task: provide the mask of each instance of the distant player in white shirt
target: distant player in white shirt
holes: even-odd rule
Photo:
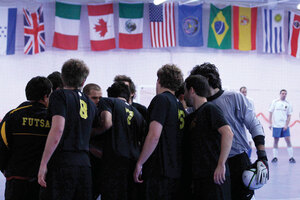
[[[270,125],[269,129],[273,128],[274,146],[272,163],[276,163],[278,160],[278,142],[280,137],[284,137],[287,144],[287,150],[290,157],[289,161],[290,163],[294,163],[296,162],[294,158],[293,157],[293,151],[290,139],[289,123],[291,118],[292,108],[292,107],[288,101],[286,100],[287,92],[284,88],[280,92],[280,98],[278,99],[273,100],[273,101],[269,109],[270,114],[269,117]]]

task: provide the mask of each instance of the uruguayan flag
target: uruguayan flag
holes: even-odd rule
[[[274,9],[270,9],[264,8],[263,10],[262,8],[263,30],[263,51],[267,53],[280,53],[285,51],[284,46],[284,33],[283,28],[284,10]]]
[[[15,44],[16,26],[17,8],[0,7],[0,55],[5,55],[14,54],[15,52]]]

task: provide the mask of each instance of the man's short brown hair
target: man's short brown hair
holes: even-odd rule
[[[183,75],[181,71],[176,65],[172,64],[167,64],[163,66],[157,71],[157,76],[159,80],[160,85],[165,88],[169,89],[173,91],[177,91],[180,87],[183,82]]]
[[[62,77],[64,85],[66,86],[78,88],[81,87],[84,82],[89,74],[89,69],[83,61],[78,59],[69,59],[63,64],[62,69]]]
[[[86,87],[83,88],[83,92],[84,94],[89,95],[91,90],[101,91],[101,87],[99,85],[92,83],[90,83],[84,86]]]
[[[130,77],[129,77],[125,75],[117,75],[116,77],[115,75],[114,82],[128,82],[129,84],[129,89],[131,94],[135,94],[136,93],[136,89],[135,85]]]

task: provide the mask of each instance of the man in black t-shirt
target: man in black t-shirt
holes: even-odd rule
[[[185,168],[185,175],[190,175],[191,181],[191,199],[196,200],[200,199],[204,200],[208,200],[212,199],[217,200],[231,200],[230,179],[228,167],[226,162],[231,148],[233,135],[229,125],[225,119],[221,110],[215,105],[207,101],[206,97],[209,95],[209,86],[205,77],[198,75],[192,75],[185,80],[185,98],[188,105],[192,105],[195,111],[186,117],[185,142],[184,146],[185,152],[184,156],[186,161],[185,164],[189,166]]]
[[[142,199],[151,200],[162,200],[170,199],[174,200],[178,198],[179,186],[182,164],[182,153],[181,149],[185,114],[183,106],[175,97],[175,91],[179,88],[183,81],[182,71],[174,65],[165,65],[158,70],[157,75],[156,91],[157,95],[153,98],[148,108],[149,118],[149,130],[142,151],[135,168],[134,177],[135,182],[142,183],[144,179],[145,195]]]
[[[50,95],[49,106],[49,112],[52,119],[52,125],[48,136],[39,171],[38,178],[38,182],[43,188],[41,192],[41,199],[49,199],[54,200],[67,199],[90,200],[92,197],[92,186],[89,153],[89,143],[92,124],[95,119],[96,111],[96,105],[84,94],[80,91],[89,73],[89,69],[82,60],[70,59],[63,64],[62,71],[62,77],[64,84],[64,89],[57,90]]]
[[[27,83],[25,91],[27,100],[28,100],[6,114],[0,125],[1,134],[0,135],[0,169],[6,178],[5,197],[6,200],[18,200],[23,199],[38,200],[40,187],[37,181],[37,176],[40,163],[47,136],[50,129],[50,121],[47,114],[48,101],[52,86],[51,82],[47,78],[38,76],[33,78]]]
[[[122,82],[115,82],[112,86],[107,89],[108,97],[110,98],[103,98],[100,100],[98,109],[101,116],[102,126],[106,127],[107,131],[103,133],[104,142],[102,164],[102,184],[100,185],[102,193],[101,198],[103,200],[139,200],[137,189],[137,185],[132,178],[132,174],[141,149],[141,139],[144,134],[145,128],[145,123],[141,114],[131,105],[128,102],[130,95],[129,87]]]
[[[118,75],[114,77],[114,82],[124,82],[129,88],[130,93],[130,97],[128,103],[132,105],[141,113],[145,120],[146,120],[147,116],[147,108],[143,105],[132,101],[135,97],[136,93],[136,87],[134,83],[131,78],[125,75]]]

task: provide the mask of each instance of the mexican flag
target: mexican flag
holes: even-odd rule
[[[114,23],[113,4],[111,3],[107,3],[103,4],[92,4],[88,5],[89,24],[90,26],[90,34],[91,50],[96,51],[107,50],[116,48],[115,42]]]
[[[143,16],[144,4],[142,3],[119,3],[119,48],[130,49],[138,49],[143,48]]]
[[[77,5],[59,2],[56,2],[55,26],[55,30],[53,43],[53,47],[70,50],[77,50],[78,46],[78,41],[79,31],[80,21],[81,5]]]

